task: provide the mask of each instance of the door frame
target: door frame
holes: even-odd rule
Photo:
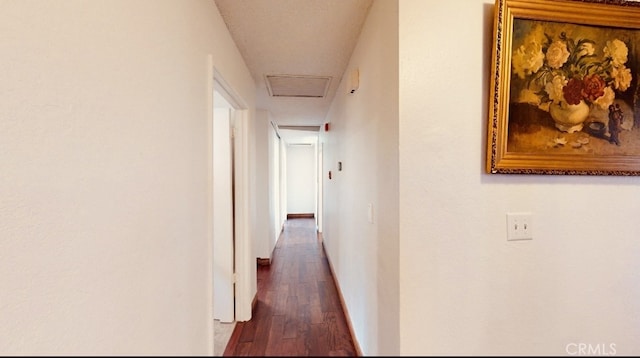
[[[233,153],[234,197],[234,233],[235,239],[234,245],[235,275],[235,321],[247,321],[251,319],[251,306],[252,302],[251,293],[251,264],[250,223],[250,217],[249,192],[250,188],[249,173],[250,154],[249,147],[249,109],[245,102],[225,79],[222,73],[211,63],[213,75],[210,97],[212,99],[214,90],[218,91],[231,105],[234,109],[233,127],[234,139]],[[213,246],[213,240],[211,236],[211,246]],[[213,113],[213,103],[210,109]],[[213,276],[213,267],[210,275]]]

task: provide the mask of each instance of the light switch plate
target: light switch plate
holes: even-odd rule
[[[532,213],[507,213],[507,240],[511,241],[514,240],[533,240]]]

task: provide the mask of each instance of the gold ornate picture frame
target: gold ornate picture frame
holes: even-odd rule
[[[488,173],[524,174],[640,175],[640,3],[628,1],[542,0],[496,0],[495,9],[490,90],[486,167]]]

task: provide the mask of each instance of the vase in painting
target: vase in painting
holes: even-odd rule
[[[550,104],[549,111],[557,129],[561,131],[571,133],[582,130],[585,120],[589,117],[590,107],[583,99],[576,105],[569,104],[563,101],[559,103],[554,102]]]

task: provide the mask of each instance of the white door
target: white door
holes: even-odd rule
[[[231,131],[232,108],[218,107],[222,101],[215,101],[217,105],[214,109],[213,126],[213,241],[214,263],[214,319],[218,319],[222,322],[231,322],[235,321],[234,302],[234,243],[233,200],[233,157]]]

